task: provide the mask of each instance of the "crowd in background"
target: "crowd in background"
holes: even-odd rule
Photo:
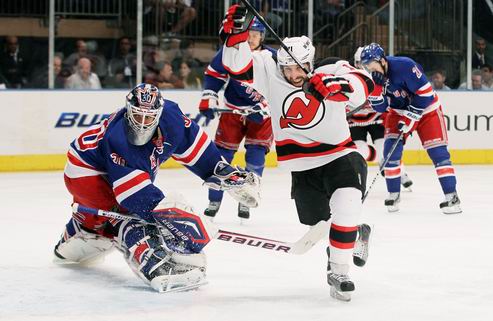
[[[203,72],[219,46],[219,40],[207,41],[210,49],[207,55],[198,55],[196,49],[196,41],[187,37],[192,22],[201,17],[200,6],[194,5],[194,0],[144,0],[144,18],[155,24],[160,23],[159,29],[162,33],[144,37],[142,81],[154,84],[162,89],[202,89]],[[135,39],[124,36],[116,40],[88,39],[64,39],[60,41],[64,46],[56,52],[53,64],[55,76],[55,88],[79,89],[130,88],[134,86],[136,81],[136,46]],[[31,47],[29,39],[19,42],[22,37],[6,36],[0,43],[0,88],[48,88],[47,45],[37,46],[45,50],[42,55]],[[279,31],[287,23],[283,20],[294,8],[300,11],[300,25],[306,17],[306,1],[294,1],[294,5],[288,0],[250,0],[274,30]],[[486,54],[487,42],[479,37],[475,42],[472,65],[473,71],[471,78],[473,90],[493,90],[493,62],[488,61]],[[322,29],[327,21],[332,21],[354,1],[336,0],[315,0],[315,27],[323,31],[329,36],[335,36],[332,28]],[[440,67],[423,65],[433,86],[436,90],[466,89],[465,78],[452,87],[447,80],[447,72]],[[365,2],[376,7],[383,5],[386,1],[375,0]],[[284,28],[281,33],[290,32]],[[349,61],[351,57],[341,57]]]

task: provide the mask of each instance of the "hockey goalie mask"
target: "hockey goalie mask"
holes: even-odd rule
[[[154,85],[142,83],[140,84],[130,91],[126,98],[126,117],[128,127],[127,134],[128,139],[131,144],[139,146],[146,144],[152,137],[158,124],[163,109],[164,101],[158,88]]]

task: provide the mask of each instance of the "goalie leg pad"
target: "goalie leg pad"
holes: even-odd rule
[[[91,233],[81,229],[81,225],[72,218],[67,225],[64,232],[54,250],[54,262],[57,264],[68,264],[91,265],[102,262],[105,255],[109,253],[114,247],[112,240],[106,237],[93,233]]]
[[[175,238],[167,229],[156,226],[135,223],[123,222],[120,228],[120,232],[118,241],[120,249],[124,254],[126,261],[134,272],[146,283],[159,292],[175,291],[192,286],[198,286],[204,283],[205,278],[206,264],[205,256],[203,253],[193,254],[177,253],[169,248],[167,243]],[[172,242],[174,246],[177,243]]]

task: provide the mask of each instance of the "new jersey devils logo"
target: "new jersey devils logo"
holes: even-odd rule
[[[300,89],[293,92],[285,98],[282,107],[282,115],[280,119],[280,125],[281,129],[290,127],[302,130],[310,129],[318,124],[323,119],[325,112],[325,106],[324,102],[320,102],[311,95],[305,94],[302,89]]]

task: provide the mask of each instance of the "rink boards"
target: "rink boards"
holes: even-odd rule
[[[69,144],[73,139],[119,107],[124,106],[126,91],[30,91],[11,90],[0,92],[3,113],[0,119],[0,171],[59,170],[63,168],[65,163],[65,154]],[[493,141],[491,133],[493,126],[493,110],[491,106],[493,99],[493,92],[476,92],[455,91],[438,93],[444,109],[448,131],[452,161],[457,164],[493,164]],[[200,91],[166,90],[164,94],[166,98],[177,102],[185,114],[199,123],[213,139],[217,125],[217,119],[209,122],[197,112],[200,99]],[[431,164],[417,137],[411,137],[406,146],[404,160],[405,164]],[[276,156],[274,151],[267,155],[267,166],[276,166]],[[181,165],[171,160],[164,164],[164,167],[177,167]],[[236,158],[238,164],[242,164],[242,153],[240,150]]]

